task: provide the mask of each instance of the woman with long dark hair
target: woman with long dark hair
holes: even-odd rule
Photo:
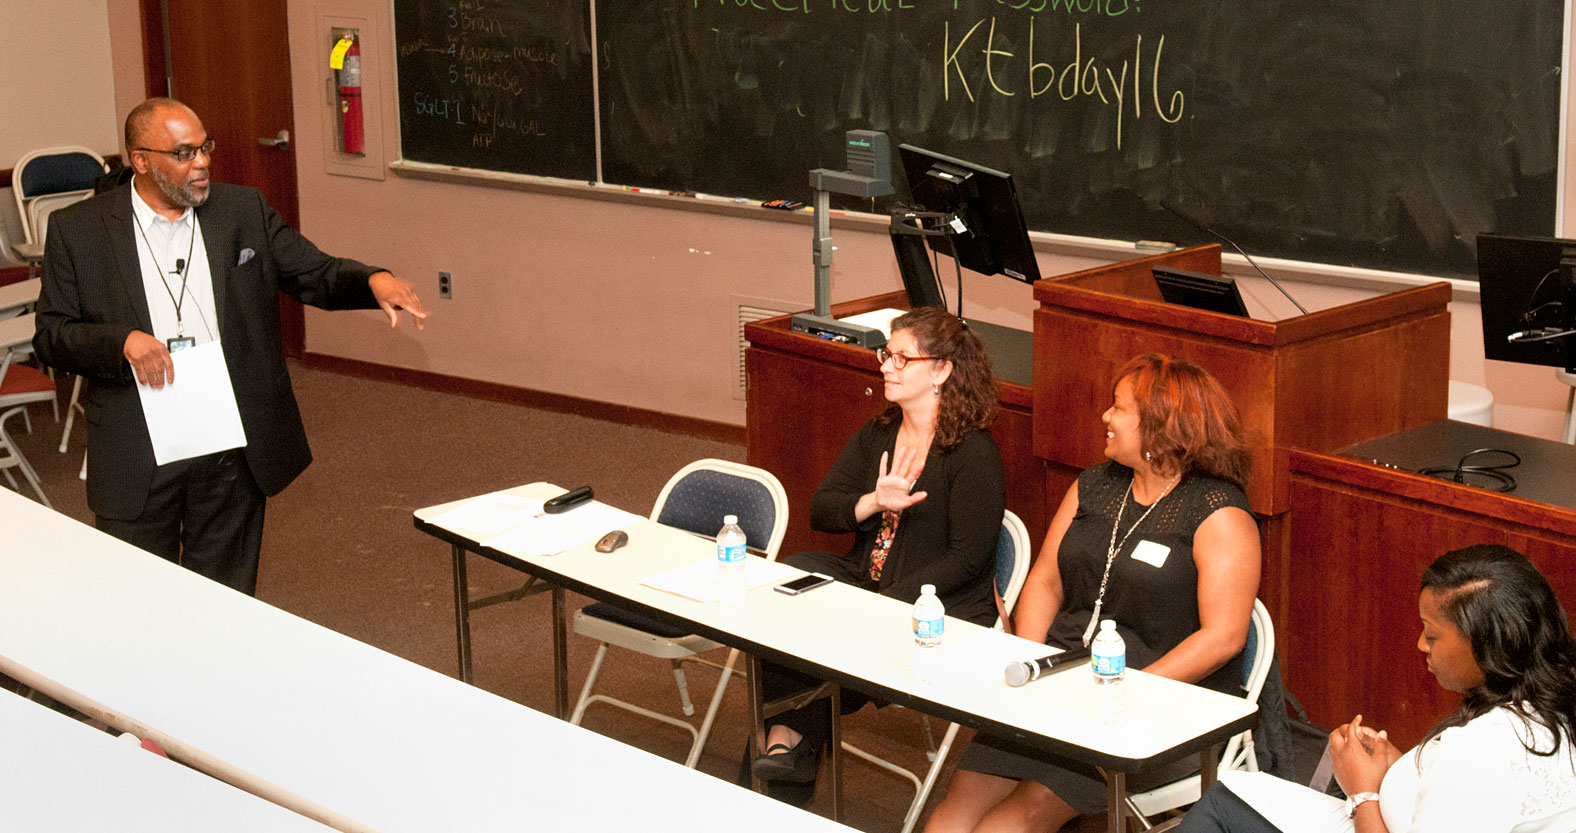
[[[989,625],[996,617],[992,585],[995,551],[1004,512],[1005,484],[1000,452],[987,430],[997,416],[998,396],[989,358],[982,343],[961,319],[939,308],[919,308],[894,319],[890,341],[877,354],[888,408],[856,431],[811,499],[810,526],[822,532],[853,533],[853,545],[847,553],[803,552],[784,559],[788,563],[910,604],[917,599],[923,585],[933,585],[949,616]],[[769,782],[768,794],[802,806],[811,799],[822,750],[830,736],[830,708],[824,699],[774,718],[767,737],[767,749],[750,763],[755,775]],[[762,679],[769,700],[818,683],[808,675],[769,665]],[[841,698],[845,714],[862,706],[870,698],[846,689]],[[749,771],[741,768],[740,781],[747,781]]]
[[[1147,353],[1132,360],[1115,375],[1111,406],[1103,416],[1108,461],[1081,473],[1054,516],[1014,613],[1017,636],[1067,649],[1088,645],[1099,620],[1113,619],[1127,646],[1129,666],[1224,692],[1240,693],[1241,659],[1260,573],[1259,533],[1241,488],[1248,466],[1247,440],[1233,403],[1216,380],[1192,361]],[[927,833],[957,833],[1018,830],[1051,833],[1078,815],[1105,810],[1107,788],[1097,771],[1054,764],[982,732],[963,754],[947,795],[928,822]],[[1130,782],[1134,790],[1183,776],[1197,764],[1186,761]]]
[[[1229,773],[1203,797],[1182,823],[1178,833],[1271,833],[1307,830],[1400,833],[1407,831],[1470,831],[1474,833],[1570,833],[1576,826],[1576,650],[1567,615],[1545,578],[1522,554],[1501,545],[1477,545],[1443,554],[1423,572],[1418,603],[1422,626],[1417,646],[1441,687],[1463,694],[1459,707],[1433,727],[1414,751],[1402,754],[1386,736],[1363,725],[1360,715],[1330,734],[1330,752],[1336,779],[1349,799],[1345,802],[1261,773]]]

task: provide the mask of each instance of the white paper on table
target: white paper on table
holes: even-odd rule
[[[244,446],[247,442],[220,341],[215,341],[171,353],[175,380],[156,390],[142,383],[137,386],[156,461],[160,465]]]
[[[1284,833],[1351,833],[1354,829],[1354,822],[1346,816],[1344,801],[1266,773],[1237,771],[1220,772],[1220,782]]]
[[[590,501],[558,514],[534,514],[526,517],[519,523],[500,534],[482,540],[480,544],[511,555],[522,557],[555,555],[581,545],[593,542],[612,530],[626,528],[645,519],[639,516],[596,501]]]
[[[463,529],[482,537],[491,537],[499,534],[542,512],[544,500],[526,497],[506,492],[496,492],[474,498],[431,519],[429,523],[451,529]]]
[[[997,679],[1005,685],[1004,668],[1008,663],[1029,661],[1059,652],[1054,647],[1024,639],[995,630],[989,630],[955,642],[944,639],[940,651],[941,666],[947,675],[959,679]]]
[[[640,584],[699,602],[710,603],[719,601],[722,595],[720,568],[715,559],[707,559],[647,577]],[[746,591],[804,575],[805,571],[781,562],[770,561],[754,555],[747,555],[743,581]]]

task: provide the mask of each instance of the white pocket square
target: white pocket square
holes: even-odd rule
[[[237,266],[244,265],[254,257],[255,253],[253,249],[249,248],[244,248],[240,251]]]

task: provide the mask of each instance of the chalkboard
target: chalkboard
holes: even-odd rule
[[[1212,239],[1158,207],[1165,200],[1257,254],[1330,264],[1473,277],[1477,231],[1549,235],[1554,229],[1564,8],[1559,0],[1395,0],[1388,2],[1253,0],[596,0],[602,177],[611,183],[759,198],[806,198],[808,168],[843,168],[842,135],[848,129],[884,130],[893,138],[1014,173],[1031,228],[1074,235],[1196,243]],[[455,141],[416,149],[408,140],[411,101],[401,100],[407,158],[468,165]],[[481,167],[581,176],[583,166],[544,171],[532,155],[500,159],[481,156]],[[426,30],[441,25],[443,4],[436,3]],[[405,59],[401,62],[401,95],[408,96]]]
[[[587,179],[595,177],[595,143],[589,6],[585,2],[502,0],[394,0],[402,154],[407,159],[518,173]]]

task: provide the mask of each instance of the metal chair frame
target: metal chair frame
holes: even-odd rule
[[[54,508],[43,490],[35,471],[5,429],[5,422],[19,413],[25,416],[27,404],[56,401],[54,386],[43,373],[32,368],[13,364],[15,351],[6,349],[0,361],[0,469],[13,489],[20,491],[20,486],[11,472],[11,468],[17,468],[45,506]],[[14,393],[3,393],[5,380],[13,373],[19,374],[12,379],[34,374],[48,386],[35,390],[20,390]]]
[[[42,244],[45,235],[34,224],[36,217],[32,207],[39,198],[71,193],[79,199],[92,195],[95,179],[105,173],[105,164],[101,155],[89,148],[78,146],[61,146],[36,150],[26,153],[18,160],[13,169],[13,190],[19,216],[22,221],[25,242],[29,244]],[[30,166],[45,164],[60,157],[69,157],[76,154],[81,154],[97,162],[98,170],[93,177],[71,182],[68,187],[51,190],[28,190],[33,183],[28,171]]]
[[[693,739],[684,766],[695,768],[703,751],[732,675],[746,673],[735,669],[741,652],[732,648],[722,664],[701,655],[724,646],[694,634],[671,638],[591,615],[582,609],[573,614],[574,633],[598,640],[599,646],[569,722],[579,726],[589,705],[600,702],[687,730]],[[720,676],[699,726],[689,721],[604,694],[592,693],[610,646],[669,660],[679,693],[681,708],[685,717],[693,717],[696,711],[690,697],[683,664],[694,663],[720,670]],[[788,505],[785,491],[776,477],[763,469],[717,459],[703,459],[687,465],[671,477],[659,495],[649,518],[660,523],[664,509],[676,490],[685,488],[685,481],[698,472],[714,472],[749,480],[765,487],[772,500],[776,515],[763,546],[751,548],[771,561],[776,559],[787,527]],[[715,532],[689,529],[685,530],[709,539]]]
[[[1167,784],[1128,796],[1128,806],[1134,826],[1141,830],[1169,830],[1172,820],[1157,825],[1150,822],[1149,817],[1196,802],[1201,796],[1200,775],[1194,774]],[[1247,661],[1244,667],[1244,697],[1252,701],[1257,701],[1268,675],[1275,648],[1274,626],[1267,609],[1260,600],[1255,599],[1250,620]],[[1259,771],[1251,729],[1234,736],[1226,743],[1219,766],[1219,772],[1235,770]]]
[[[916,824],[937,781],[961,727],[957,722],[950,724],[940,744],[936,743],[928,717],[918,714],[927,745],[927,758],[931,763],[923,778],[915,772],[847,742],[840,742],[842,750],[873,765],[904,778],[913,784],[916,793],[905,816],[901,833],[911,833]],[[1006,587],[997,586],[996,591],[1001,597],[1003,609],[1010,615],[1026,580],[1032,558],[1032,550],[1028,531],[1022,521],[1010,510],[1004,512],[1001,536],[998,540],[997,556],[998,568],[1004,553],[1004,544],[1011,547],[1011,569],[1006,572]],[[998,619],[996,629],[1004,629],[1008,623]],[[997,569],[998,585],[1002,571]]]

